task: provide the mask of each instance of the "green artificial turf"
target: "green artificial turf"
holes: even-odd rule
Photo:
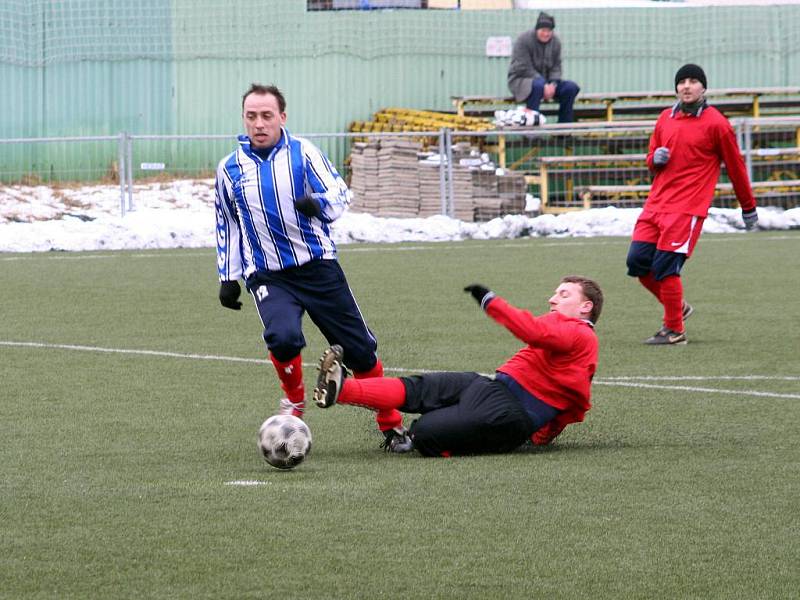
[[[261,422],[275,410],[281,393],[263,346],[259,320],[249,299],[239,313],[218,306],[214,250],[0,255],[0,528],[0,598],[422,598],[794,598],[800,588],[800,521],[797,496],[800,477],[800,288],[797,284],[800,231],[704,236],[684,271],[685,294],[696,310],[688,324],[689,345],[654,349],[640,343],[660,327],[660,308],[639,284],[625,275],[626,238],[545,239],[341,246],[341,261],[361,308],[376,336],[388,377],[428,370],[471,370],[490,373],[521,344],[481,312],[462,286],[479,281],[517,305],[542,313],[562,274],[578,273],[598,279],[607,299],[597,330],[602,347],[591,409],[584,423],[569,426],[550,448],[524,448],[510,455],[440,459],[383,454],[370,412],[352,407],[310,408],[306,418],[314,437],[312,453],[299,468],[285,473],[265,465],[256,451],[255,434]],[[305,381],[313,386],[315,361],[326,345],[311,323],[306,323]]]

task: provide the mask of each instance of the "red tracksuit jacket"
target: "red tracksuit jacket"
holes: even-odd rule
[[[515,337],[528,344],[496,370],[510,376],[535,397],[563,412],[532,436],[535,444],[546,444],[556,437],[567,424],[583,420],[586,412],[591,408],[590,397],[591,380],[596,370],[598,357],[598,339],[589,321],[567,317],[554,311],[537,317],[528,311],[516,308],[500,297],[494,297],[486,307],[487,314],[510,331]]]
[[[644,209],[656,212],[688,214],[706,218],[720,174],[720,162],[724,162],[738,201],[743,210],[751,210],[757,206],[731,123],[718,110],[710,106],[705,106],[698,116],[689,115],[675,108],[667,109],[660,114],[650,141],[647,164],[655,174]],[[670,153],[668,162],[662,167],[654,166],[653,159],[655,149],[662,146],[669,148]]]

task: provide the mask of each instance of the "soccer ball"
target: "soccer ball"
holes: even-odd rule
[[[301,419],[292,415],[275,415],[268,418],[261,426],[258,433],[258,449],[265,461],[278,469],[292,469],[302,462],[311,450],[312,438],[310,430],[305,422]]]

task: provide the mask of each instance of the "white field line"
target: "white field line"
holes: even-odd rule
[[[800,376],[788,376],[746,375],[742,376],[714,375],[710,376],[620,376],[594,379],[593,383],[600,385],[670,390],[777,398],[800,399],[800,394],[789,394],[765,392],[757,390],[734,390],[715,388],[643,383],[641,381],[775,381],[800,381]],[[65,350],[102,353],[153,356],[184,359],[247,363],[265,365],[269,362],[265,358],[251,358],[148,350],[113,348],[67,344],[57,344],[38,342],[27,342],[0,340],[0,346]],[[397,373],[430,373],[436,371],[428,369],[414,369],[395,367],[384,367],[385,371]],[[316,363],[303,363],[304,368],[316,368]]]
[[[593,383],[599,385],[607,385],[623,387],[629,387],[678,391],[682,391],[736,395],[779,398],[800,399],[800,394],[784,394],[758,391],[754,390],[732,390],[713,388],[687,386],[659,385],[639,383],[614,381],[605,381],[595,379]]]
[[[719,380],[742,381],[771,380],[800,381],[800,376],[781,376],[759,375],[750,375],[730,376],[726,375],[710,376],[690,376],[609,376],[602,379],[607,382],[624,381],[662,381],[666,380],[671,381],[690,381]]]
[[[0,346],[19,347],[68,350],[103,353],[155,356],[174,358],[235,362],[266,364],[267,358],[259,359],[212,355],[182,353],[163,351],[111,348],[66,344],[55,344],[36,342],[27,342],[5,341],[0,340]]]
[[[61,254],[54,254],[46,253],[21,256],[1,257],[0,261],[5,262],[42,259],[45,260],[87,260],[104,259],[127,258],[166,258],[179,256],[184,257],[207,257],[213,259],[214,255],[213,251],[210,247],[208,252],[157,252],[147,253],[125,254],[123,250],[112,254],[88,254],[83,251],[77,251],[73,253]]]
[[[234,480],[225,482],[224,485],[231,486],[248,487],[266,485],[270,485],[271,482],[267,481],[253,480]]]
[[[385,252],[430,251],[459,248],[467,249],[502,248],[517,248],[541,238],[520,238],[518,242],[464,244],[460,241],[452,242],[417,242],[428,245],[420,246],[397,245],[389,243],[370,242],[367,248],[362,243],[338,244],[343,254],[365,252],[372,253]],[[122,251],[103,254],[86,254],[80,251],[61,254],[37,253],[22,256],[0,257],[0,262],[32,260],[87,260],[121,258],[167,258],[176,256],[187,257],[213,257],[213,247],[208,247],[206,252],[188,252],[158,251],[127,254]],[[536,245],[545,247],[582,246],[603,246],[629,243],[628,236],[610,236],[615,239],[593,240],[569,240],[565,238],[557,238],[552,242],[546,242]],[[757,241],[771,241],[798,240],[797,236],[787,235],[747,235],[743,234],[739,237],[725,238],[717,238],[710,235],[703,237],[704,244],[710,242]]]

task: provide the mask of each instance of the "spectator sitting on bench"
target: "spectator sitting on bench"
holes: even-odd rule
[[[534,29],[526,31],[519,35],[514,44],[507,79],[509,88],[517,102],[525,102],[528,108],[538,112],[541,101],[557,100],[559,104],[559,123],[574,122],[573,104],[580,88],[575,82],[561,79],[562,74],[561,63],[561,42],[553,32],[555,25],[554,17],[544,12],[540,12]]]

